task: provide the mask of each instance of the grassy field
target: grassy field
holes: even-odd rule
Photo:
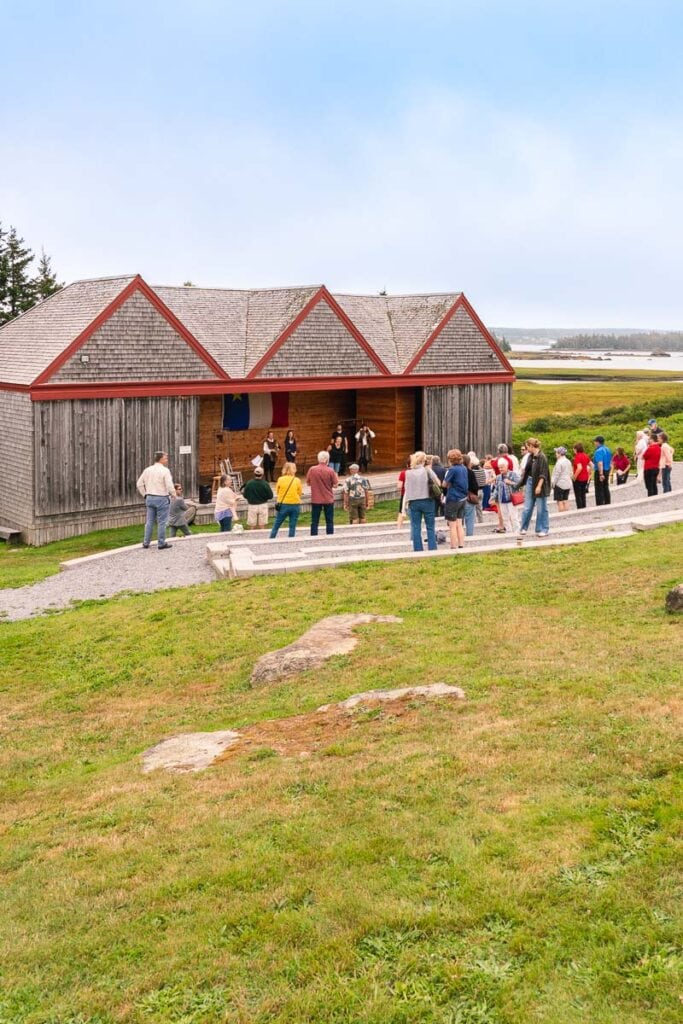
[[[597,547],[514,552],[417,564],[352,567],[89,603],[48,618],[0,625],[0,873],[0,1021],[4,1024],[219,1024],[518,1024],[531,1021],[568,1024],[671,1024],[680,1020],[683,977],[680,820],[681,623],[662,612],[664,594],[680,577],[683,529],[674,527]],[[274,744],[228,759],[197,776],[142,775],[138,756],[146,747],[178,732],[226,728],[295,715],[366,688],[441,681],[464,686],[468,700],[359,712],[340,736],[327,735],[308,757],[284,756]],[[362,610],[403,615],[404,624],[364,626],[357,650],[315,671],[267,689],[251,689],[248,678],[257,655],[292,641],[324,614]]]
[[[524,424],[527,420],[542,416],[586,414],[598,416],[603,410],[630,405],[657,405],[660,401],[678,399],[683,404],[683,384],[635,381],[609,382],[603,381],[570,383],[561,385],[549,384],[537,384],[521,380],[513,386],[513,422],[515,426]]]

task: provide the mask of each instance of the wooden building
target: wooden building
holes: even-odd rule
[[[214,475],[218,459],[229,455],[235,468],[247,469],[262,447],[264,428],[224,430],[224,402],[242,401],[263,407],[263,396],[275,396],[309,465],[340,420],[350,434],[365,420],[376,433],[374,468],[400,467],[409,453],[418,448],[442,454],[454,445],[483,451],[510,437],[512,368],[462,293],[402,296],[333,295],[324,287],[242,290],[149,286],[137,276],[75,282],[0,329],[0,525],[19,528],[27,541],[38,544],[99,528],[141,521],[142,507],[134,482],[157,448],[169,451],[172,473],[190,495]]]

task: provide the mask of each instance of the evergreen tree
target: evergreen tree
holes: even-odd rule
[[[7,318],[5,314],[7,299],[9,272],[6,249],[6,240],[7,234],[3,229],[0,222],[0,324],[4,323]]]
[[[57,280],[56,276],[52,268],[50,257],[46,255],[44,249],[41,249],[41,256],[38,265],[38,272],[32,283],[36,299],[41,300],[46,298],[58,291],[62,286]]]
[[[27,248],[14,227],[10,227],[4,242],[3,255],[3,275],[6,275],[6,285],[3,305],[0,309],[0,323],[13,318],[31,307],[35,302],[35,292],[32,280],[26,271],[33,259],[33,252]]]

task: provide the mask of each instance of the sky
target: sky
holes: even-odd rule
[[[62,281],[138,272],[150,283],[244,288],[325,283],[333,292],[402,293],[463,290],[488,325],[683,329],[683,4],[678,0],[410,0],[346,2],[175,0],[0,0],[0,223],[15,226],[35,252],[46,249]]]

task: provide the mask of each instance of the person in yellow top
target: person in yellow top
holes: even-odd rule
[[[270,535],[270,539],[275,538],[285,519],[289,520],[288,531],[288,537],[295,537],[297,523],[301,509],[302,482],[296,477],[296,464],[287,461],[283,466],[282,473],[276,484],[276,517]]]

